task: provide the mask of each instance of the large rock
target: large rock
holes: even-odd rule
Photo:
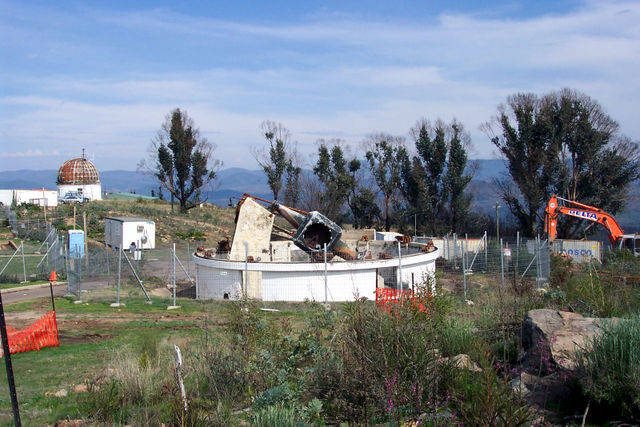
[[[599,330],[605,319],[595,318],[586,318],[579,314],[548,309],[540,309],[527,312],[524,319],[522,329],[522,346],[524,351],[523,364],[530,372],[535,371],[544,375],[551,372],[558,366],[570,370],[574,368],[573,356],[578,349],[584,348],[587,338],[593,337]]]

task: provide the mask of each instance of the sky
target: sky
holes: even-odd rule
[[[135,170],[168,113],[177,106],[190,115],[204,137],[217,146],[213,155],[228,167],[259,168],[251,149],[266,144],[259,125],[265,120],[277,121],[290,130],[303,162],[311,164],[319,139],[341,138],[359,156],[362,142],[371,134],[382,132],[410,139],[410,129],[421,119],[459,120],[472,137],[471,158],[496,158],[496,150],[480,127],[491,119],[508,96],[522,91],[542,95],[568,86],[595,98],[620,125],[621,133],[640,141],[640,1],[515,0],[509,1],[281,1],[255,2],[201,1],[0,1],[0,170],[57,169],[65,160],[81,156],[83,147],[99,170]]]

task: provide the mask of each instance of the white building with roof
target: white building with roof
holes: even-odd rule
[[[102,190],[98,171],[91,161],[85,158],[83,149],[83,157],[69,160],[63,163],[58,172],[57,179],[57,190],[59,199],[69,192],[75,192],[92,200],[102,200]]]

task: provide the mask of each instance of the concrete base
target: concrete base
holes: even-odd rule
[[[168,305],[167,310],[172,310],[181,308],[181,306],[169,306]]]
[[[83,304],[83,301],[81,300],[76,300],[72,303],[77,304]]]
[[[123,307],[126,305],[123,303],[114,303],[110,304],[110,307]]]
[[[147,301],[146,304],[151,305],[154,303],[151,301]]]

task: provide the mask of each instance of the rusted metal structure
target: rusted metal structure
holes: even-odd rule
[[[327,252],[337,255],[346,260],[355,260],[358,255],[341,240],[342,228],[319,212],[316,211],[308,212],[285,206],[276,202],[256,197],[245,193],[242,197],[237,207],[236,220],[238,220],[241,207],[248,198],[263,202],[268,205],[269,211],[280,216],[296,229],[291,238],[295,245],[316,259],[318,255],[323,254],[326,245]],[[286,234],[290,236],[290,232],[279,227],[276,227]]]

